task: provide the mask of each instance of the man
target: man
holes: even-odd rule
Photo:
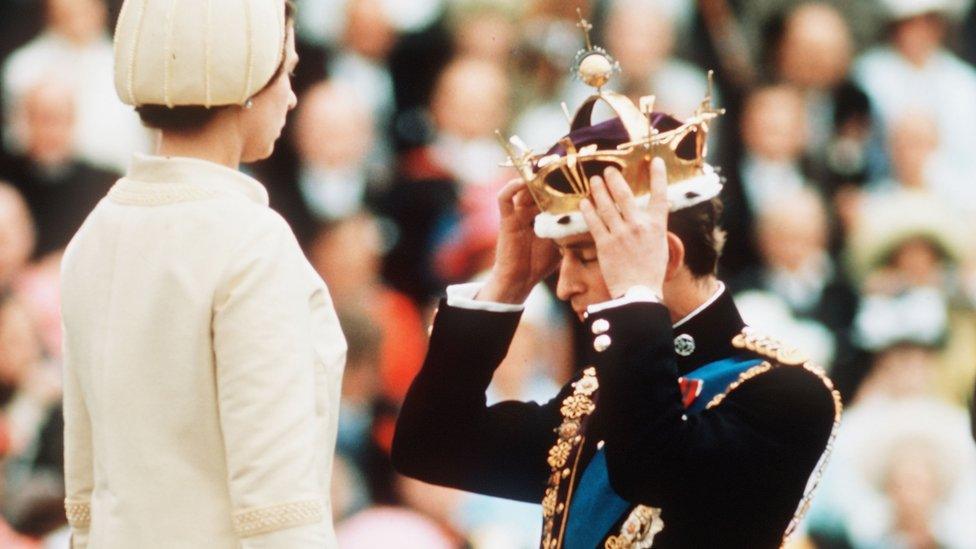
[[[428,356],[404,403],[393,447],[393,464],[403,473],[430,482],[512,499],[543,503],[543,547],[778,547],[804,510],[809,497],[808,480],[815,478],[839,415],[839,399],[822,373],[770,341],[747,331],[728,293],[714,275],[722,239],[717,228],[719,179],[702,158],[707,122],[717,114],[704,106],[685,124],[655,113],[644,99],[640,109],[619,95],[601,91],[581,106],[568,137],[544,157],[510,152],[523,180],[510,183],[499,195],[502,219],[494,269],[484,285],[452,287],[435,318]],[[486,407],[484,392],[516,328],[522,303],[531,288],[559,264],[558,297],[569,301],[593,337],[592,351],[579,358],[583,371],[547,404],[509,401]],[[607,81],[613,61],[587,58],[603,53],[590,48],[579,55],[581,78],[597,88]],[[594,126],[586,121],[598,99],[610,105],[618,117]]]
[[[23,154],[0,158],[0,177],[10,181],[23,195],[36,222],[37,240],[34,257],[39,258],[51,253],[63,250],[93,208],[108,192],[119,175],[91,165],[77,156],[73,139],[76,121],[76,108],[72,87],[56,79],[41,81],[26,90],[14,112],[20,124],[20,140],[24,146]]]

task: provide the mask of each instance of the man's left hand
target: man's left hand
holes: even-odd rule
[[[582,201],[581,210],[594,239],[601,269],[612,298],[620,298],[633,286],[646,286],[661,296],[668,265],[667,219],[669,211],[667,199],[667,173],[663,160],[655,157],[651,166],[651,193],[649,205],[645,208],[639,207],[631,189],[617,168],[608,168],[602,178],[598,176],[591,178],[591,197]]]

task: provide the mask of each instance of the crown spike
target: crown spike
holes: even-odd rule
[[[565,162],[562,168],[564,174],[567,178],[576,194],[584,196],[588,194],[585,174],[579,161],[579,153],[571,139],[565,138],[561,141],[565,149]]]
[[[571,127],[573,121],[572,116],[565,101],[564,101],[560,104],[563,112],[567,120],[567,122]]]
[[[504,164],[515,168],[518,173],[527,183],[533,179],[534,175],[529,159],[532,155],[531,151],[527,148],[522,140],[516,136],[510,139],[506,140],[500,131],[496,129],[495,136],[508,157],[509,163]],[[516,147],[522,150],[516,150]]]
[[[582,30],[584,34],[585,44],[587,50],[592,50],[593,48],[591,40],[590,32],[593,28],[593,25],[583,17],[581,9],[578,6],[576,10],[579,20],[576,26]]]

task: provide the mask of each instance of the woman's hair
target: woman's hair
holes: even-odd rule
[[[723,207],[721,199],[717,197],[700,204],[671,213],[668,222],[668,230],[680,238],[685,248],[685,256],[684,261],[694,277],[699,278],[716,274],[719,260],[726,238],[726,234],[719,224]]]
[[[152,104],[137,106],[135,109],[144,125],[150,128],[166,131],[185,132],[191,132],[203,128],[224,109],[228,108],[228,106],[207,107],[199,105],[193,105],[170,107]],[[283,44],[283,51],[280,64],[274,73],[265,85],[256,95],[261,93],[280,77],[285,68],[286,60],[285,50],[287,46]],[[286,28],[293,25],[295,14],[295,7],[292,0],[285,0],[285,20]]]

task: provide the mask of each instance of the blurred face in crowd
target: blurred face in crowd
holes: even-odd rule
[[[376,60],[384,60],[396,42],[396,35],[383,6],[379,0],[351,0],[348,6],[346,16],[346,27],[344,33],[344,43],[346,47],[365,57]]]
[[[796,271],[806,266],[810,260],[822,256],[827,244],[827,221],[824,206],[814,191],[802,191],[776,201],[775,207],[771,207],[760,213],[757,229],[760,249],[765,262],[768,266],[789,271]]]
[[[802,95],[795,89],[785,86],[777,86],[758,90],[746,100],[743,116],[742,137],[749,152],[765,160],[775,162],[793,162],[798,161],[806,147],[807,131],[805,106]]]
[[[903,242],[892,254],[888,265],[909,284],[918,286],[934,284],[940,282],[943,264],[943,255],[935,244],[927,238],[917,237]]]
[[[432,115],[439,131],[464,140],[471,140],[481,138],[491,138],[495,130],[503,128],[507,125],[510,88],[504,71],[495,64],[473,59],[461,59],[453,62],[445,69],[437,83],[431,105]]]
[[[379,277],[383,244],[380,230],[375,218],[366,214],[359,214],[343,220],[321,232],[315,240],[309,251],[311,263],[329,286],[332,294],[336,300],[349,299],[354,303],[362,294],[363,289],[370,288]]]
[[[72,87],[55,81],[42,83],[27,91],[22,98],[20,115],[24,134],[21,139],[26,145],[27,154],[34,161],[43,165],[58,165],[69,161],[73,155],[73,141],[76,119],[75,102]]]
[[[24,201],[17,191],[5,183],[0,182],[0,289],[7,287],[15,275],[22,270],[32,253],[35,242],[33,223],[28,209]]]
[[[31,373],[31,369],[41,362],[41,349],[39,340],[28,312],[14,300],[8,299],[0,308],[0,382],[14,386],[22,384]]]
[[[846,76],[851,59],[853,47],[849,29],[845,21],[835,8],[827,4],[817,3],[809,3],[796,8],[787,19],[784,34],[777,57],[780,75],[787,81],[802,88],[817,89],[829,89],[839,84]]]
[[[892,43],[899,53],[911,63],[919,67],[924,66],[932,54],[936,52],[942,45],[946,32],[946,24],[944,19],[939,15],[933,13],[922,15],[894,23],[892,29]]]
[[[107,27],[107,8],[104,0],[47,0],[47,9],[48,25],[56,32],[77,44],[85,44],[105,35]]]
[[[907,187],[916,188],[923,187],[927,184],[925,174],[927,163],[939,146],[939,132],[937,124],[933,117],[921,112],[910,112],[905,114],[893,124],[890,134],[889,143],[892,165],[895,176],[900,184]]]
[[[369,153],[373,142],[373,119],[368,107],[355,91],[338,84],[322,83],[312,88],[303,96],[295,121],[296,146],[304,164],[316,166],[334,168],[360,165]]]
[[[502,12],[489,9],[480,9],[459,15],[454,31],[454,35],[458,56],[475,58],[490,62],[501,62],[509,58],[518,36],[518,30],[511,18]]]
[[[620,64],[625,77],[640,81],[648,79],[670,56],[674,46],[674,28],[672,19],[652,0],[622,0],[613,3],[607,22],[605,37],[608,51],[614,56]]]
[[[285,123],[288,112],[298,104],[291,83],[291,74],[299,62],[295,47],[294,27],[290,25],[287,31],[283,65],[271,82],[259,93],[252,98],[253,103],[252,107],[239,109],[242,134],[245,138],[242,158],[242,162],[253,162],[269,157],[273,151],[275,143],[280,136]]]

